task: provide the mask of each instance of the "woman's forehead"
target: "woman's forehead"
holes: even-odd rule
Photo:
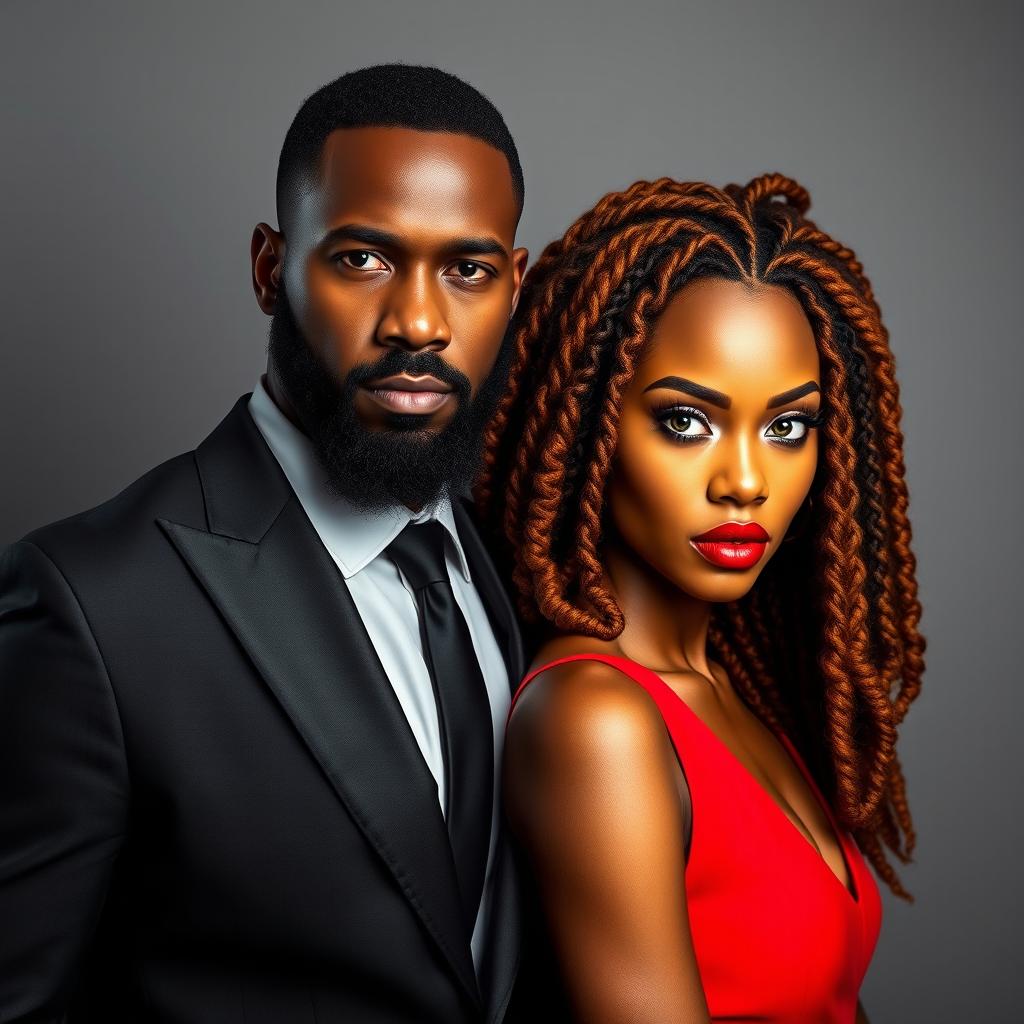
[[[773,394],[808,380],[818,380],[819,358],[813,330],[798,300],[789,290],[778,286],[751,285],[716,278],[696,281],[674,295],[656,321],[645,352],[641,373],[647,382],[665,374],[679,374],[731,395],[736,387]]]

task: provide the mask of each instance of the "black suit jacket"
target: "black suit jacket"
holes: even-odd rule
[[[503,1017],[518,960],[519,920],[511,856],[500,841],[492,934],[478,982],[459,912],[454,868],[436,788],[345,585],[247,411],[247,394],[198,448],[158,466],[108,503],[34,532],[5,551],[0,566],[0,1021],[157,1021],[219,1024],[498,1021]],[[511,607],[464,505],[456,501],[458,530],[514,685],[523,676],[522,651]]]

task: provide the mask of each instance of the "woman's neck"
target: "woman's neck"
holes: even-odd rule
[[[602,559],[606,573],[606,581],[625,617],[625,627],[615,642],[626,657],[661,672],[688,671],[712,678],[706,650],[712,604],[685,593],[629,548],[612,541],[605,546]]]

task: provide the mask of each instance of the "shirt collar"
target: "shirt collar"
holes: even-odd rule
[[[361,509],[345,499],[331,494],[326,485],[323,470],[317,459],[310,441],[280,410],[267,391],[261,374],[248,404],[250,414],[278,462],[312,524],[347,580],[379,556],[410,521],[421,522],[436,519],[446,529],[456,553],[458,565],[466,582],[472,582],[469,567],[456,527],[451,501],[446,491],[433,505],[414,513],[401,504],[376,511]]]

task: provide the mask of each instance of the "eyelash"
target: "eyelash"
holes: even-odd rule
[[[471,288],[480,287],[489,279],[497,276],[494,270],[478,260],[457,260],[451,265],[456,267],[462,264],[469,264],[484,271],[486,277],[476,280],[455,276],[460,285]],[[387,260],[372,250],[348,250],[336,254],[330,259],[349,270],[359,271],[364,268],[353,267],[344,261],[344,258],[356,255],[366,255],[370,256],[387,265]]]
[[[709,435],[682,435],[667,426],[668,420],[676,415],[683,414],[699,421],[710,431],[711,425],[706,416],[697,408],[675,404],[654,409],[653,414],[658,424],[658,428],[672,443],[685,444],[706,440]],[[802,412],[785,413],[774,418],[771,423],[782,421],[801,422],[809,429],[822,427],[825,423],[824,414],[820,411],[813,415]],[[808,434],[798,439],[788,439],[776,436],[770,439],[775,443],[790,447],[800,447],[806,442]]]
[[[331,257],[332,261],[347,269],[359,271],[365,269],[363,268],[350,266],[345,260],[349,257],[364,255],[372,257],[385,264],[387,263],[380,255],[370,250],[347,250],[342,252],[337,253]]]
[[[485,272],[485,277],[478,280],[471,280],[457,275],[457,279],[460,283],[469,287],[478,287],[496,276],[493,270],[486,265],[476,260],[457,260],[453,266],[457,267],[461,264],[469,264]]]

